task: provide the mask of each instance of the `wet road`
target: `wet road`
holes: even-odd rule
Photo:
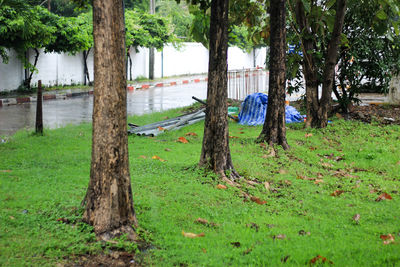
[[[144,90],[139,90],[132,92],[128,92],[127,108],[129,115],[141,115],[141,114],[167,110],[168,109],[186,106],[196,102],[190,97],[195,96],[201,99],[205,99],[207,94],[207,82],[197,83],[167,87],[157,87]],[[45,128],[55,128],[62,127],[69,124],[77,124],[91,121],[92,117],[93,101],[92,95],[70,98],[63,100],[49,100],[43,102],[43,122]],[[34,128],[36,115],[36,102],[16,105],[0,107],[0,136],[11,135],[22,128],[30,129]]]

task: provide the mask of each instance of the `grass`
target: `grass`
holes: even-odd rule
[[[230,123],[230,146],[235,167],[244,178],[258,183],[252,187],[243,183],[241,188],[218,189],[218,177],[196,167],[200,155],[203,127],[201,123],[155,137],[129,136],[130,164],[135,208],[139,222],[141,235],[152,243],[153,249],[137,253],[137,259],[142,265],[167,266],[303,266],[319,254],[338,266],[400,266],[400,209],[400,126],[378,126],[335,119],[325,130],[304,130],[301,123],[288,126],[287,137],[292,150],[286,152],[278,148],[275,157],[270,156],[270,152],[254,142],[262,127],[248,127]],[[19,132],[0,146],[0,266],[51,266],[76,260],[77,255],[107,253],[109,246],[96,241],[90,227],[79,221],[82,213],[80,205],[88,185],[91,147],[91,124],[84,124],[53,130],[46,130],[43,138],[24,131]],[[130,118],[130,122],[141,125],[178,115],[179,109],[165,112]],[[243,191],[267,203],[260,205],[243,197]],[[396,241],[386,245],[379,236],[392,234]],[[204,237],[190,238],[182,236],[182,231],[193,233],[204,233]],[[384,192],[391,195],[392,200],[374,201]],[[188,140],[187,145],[176,141],[182,135]],[[210,224],[194,223],[197,218],[206,219]],[[337,190],[343,191],[339,196],[330,196]],[[361,215],[358,222],[352,219],[355,214]],[[125,243],[122,248],[136,250]],[[185,136],[189,132],[194,132],[198,136]],[[152,156],[157,156],[166,161],[154,160]],[[323,264],[320,258],[316,264]]]

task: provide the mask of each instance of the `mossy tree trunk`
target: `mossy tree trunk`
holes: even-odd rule
[[[84,203],[86,204],[83,220],[94,226],[94,230],[97,236],[106,240],[125,233],[132,239],[136,239],[134,228],[137,223],[133,205],[128,156],[127,129],[126,125],[127,117],[126,98],[125,33],[123,7],[123,0],[93,0],[94,66],[94,97],[92,149],[92,158],[89,185]]]
[[[202,150],[199,165],[206,167],[226,178],[226,174],[229,173],[229,177],[232,181],[239,177],[233,166],[229,146],[229,136],[227,110],[227,61],[228,39],[228,16],[229,0],[212,0],[211,5],[210,34],[209,57],[208,83],[207,96],[207,103]]]
[[[270,72],[268,98],[267,112],[262,131],[258,138],[258,142],[265,142],[271,145],[277,144],[282,146],[285,150],[289,148],[286,137],[285,118],[285,104],[286,66],[285,62],[286,42],[286,17],[285,0],[271,0],[270,5],[270,19],[271,23],[270,38],[270,60],[269,64]]]

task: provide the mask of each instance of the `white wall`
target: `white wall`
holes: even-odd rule
[[[164,47],[163,51],[156,51],[155,58],[154,74],[156,78],[192,74],[207,73],[208,69],[208,51],[205,47],[198,43],[183,43],[181,47],[177,49],[172,45],[168,45]],[[51,53],[45,53],[41,50],[37,65],[38,73],[34,73],[32,81],[33,86],[37,85],[38,80],[42,80],[42,84],[46,86],[53,85],[61,85],[82,84],[84,81],[84,75],[83,54],[79,53],[75,55]],[[10,51],[10,60],[9,64],[0,63],[0,91],[7,91],[16,89],[22,83],[24,76],[24,72],[22,64],[16,57],[15,52]],[[250,68],[254,67],[254,61],[256,66],[265,67],[265,61],[266,49],[256,49],[255,52],[246,53],[236,47],[230,47],[228,51],[228,67],[230,70],[235,69]],[[131,49],[132,67],[132,78],[143,77],[148,77],[149,65],[148,48],[139,48],[137,53],[135,49]],[[90,79],[94,80],[93,71],[93,48],[88,57],[87,63],[89,70]],[[34,62],[35,51],[29,51],[30,63]]]
[[[21,84],[23,80],[24,71],[23,66],[20,60],[18,59],[17,59],[15,51],[12,50],[8,52],[9,57],[9,61],[8,64],[4,64],[0,58],[0,91],[8,91],[13,90],[19,87]]]

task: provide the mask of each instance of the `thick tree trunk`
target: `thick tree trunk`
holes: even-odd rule
[[[122,234],[127,234],[132,239],[136,238],[133,228],[137,225],[133,204],[129,168],[127,134],[126,123],[127,119],[126,100],[125,44],[125,32],[122,0],[94,0],[93,5],[94,64],[95,81],[94,86],[93,132],[92,141],[92,157],[89,187],[84,201],[86,205],[83,220],[94,226],[94,230],[97,236],[106,240]]]
[[[226,179],[226,173],[229,172],[230,179],[233,180],[239,177],[233,166],[229,146],[229,135],[227,113],[227,60],[228,38],[228,14],[229,0],[212,0],[211,5],[210,36],[209,64],[207,98],[207,103],[202,150],[199,165],[209,168]]]
[[[319,123],[318,127],[322,128],[327,126],[328,122],[328,113],[331,108],[332,96],[332,89],[335,75],[335,66],[337,62],[338,52],[339,47],[341,40],[341,35],[345,16],[346,8],[346,0],[336,0],[336,10],[335,21],[333,30],[331,38],[328,45],[323,75],[324,78],[322,88],[322,94],[320,106],[318,113]]]
[[[285,0],[271,0],[270,5],[270,19],[271,23],[270,38],[270,59],[269,66],[270,72],[268,98],[268,102],[266,118],[262,130],[258,139],[259,142],[265,142],[271,145],[277,144],[282,146],[285,150],[289,148],[286,137],[285,118],[285,104],[286,66],[285,62],[286,42],[286,17]]]

